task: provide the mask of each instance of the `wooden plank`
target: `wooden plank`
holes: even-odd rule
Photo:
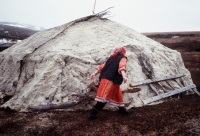
[[[176,82],[180,87],[184,87],[184,85],[181,84],[181,83],[179,83],[177,79],[174,79]],[[199,92],[196,90],[196,88],[193,89],[190,89],[190,91],[193,91],[196,92],[200,96]],[[194,89],[195,89],[195,90]],[[197,91],[197,92],[196,91]]]
[[[185,76],[184,74],[175,74],[177,75],[172,75],[166,76],[159,78],[151,79],[147,79],[143,81],[138,82],[134,84],[129,84],[130,87],[135,87],[141,85],[150,84],[151,83],[158,82],[171,79],[179,78]]]
[[[198,92],[196,88],[191,89],[200,96],[200,92]]]
[[[175,90],[175,89],[172,84],[168,81],[166,81],[169,86],[174,90]]]
[[[181,87],[182,87],[184,86],[180,83],[179,83],[177,79],[174,79],[177,84]]]
[[[159,93],[156,88],[153,84],[149,84],[152,90],[158,95],[159,95]]]
[[[200,92],[198,92],[196,88],[192,88],[189,90],[193,91],[200,96]],[[179,86],[183,87],[184,86],[180,83],[179,83],[177,79],[173,79],[179,84]]]
[[[161,87],[164,92],[168,92],[167,91],[163,85],[159,82],[158,83]]]
[[[143,100],[144,104],[147,104],[161,99],[166,98],[170,96],[174,95],[178,93],[184,92],[185,91],[196,87],[194,84],[193,85],[189,85],[185,87],[178,89],[165,93],[152,97],[145,100]]]

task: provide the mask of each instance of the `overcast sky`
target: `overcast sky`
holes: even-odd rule
[[[96,0],[95,14],[110,7],[114,6],[114,8],[110,9],[110,15],[109,19],[115,21],[131,28],[139,32],[158,32],[181,31],[200,31],[200,0]],[[15,22],[29,24],[39,26],[46,28],[50,28],[61,25],[78,18],[93,14],[92,12],[93,10],[95,0],[0,0],[0,22]]]

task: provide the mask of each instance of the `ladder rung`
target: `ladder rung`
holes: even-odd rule
[[[156,96],[149,98],[145,100],[143,100],[144,104],[147,104],[161,99],[164,98],[174,95],[178,93],[184,92],[185,91],[196,87],[194,84],[193,85],[189,85],[185,87],[183,87],[179,89],[174,90],[166,93],[160,94]]]
[[[138,82],[134,84],[129,84],[130,87],[135,87],[141,85],[150,84],[151,83],[163,81],[167,80],[172,79],[180,78],[186,76],[183,74],[175,74],[177,75],[172,75],[166,76],[159,78],[151,79],[147,79],[143,81]]]

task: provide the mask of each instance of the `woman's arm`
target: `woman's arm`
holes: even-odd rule
[[[121,74],[123,78],[124,83],[128,82],[127,81],[127,79],[125,70],[121,70]]]
[[[105,65],[105,63],[104,63],[100,65],[96,68],[96,71],[89,77],[93,80],[96,76],[97,74],[101,72],[101,71]]]
[[[128,82],[127,81],[126,72],[127,58],[122,58],[119,63],[119,65],[118,72],[122,75],[124,83]]]

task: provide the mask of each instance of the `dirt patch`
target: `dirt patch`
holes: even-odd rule
[[[88,121],[87,119],[90,111],[64,112],[66,111],[54,111],[35,113],[21,113],[5,111],[0,111],[0,134],[3,135],[100,135],[106,135],[147,135],[200,135],[199,128],[200,130],[200,104],[199,106],[200,97],[196,95],[189,95],[187,96],[183,96],[180,98],[170,98],[169,102],[164,103],[157,105],[147,106],[139,108],[135,108],[133,113],[127,116],[123,116],[117,112],[109,111],[101,111],[98,116],[97,120],[93,121]]]

